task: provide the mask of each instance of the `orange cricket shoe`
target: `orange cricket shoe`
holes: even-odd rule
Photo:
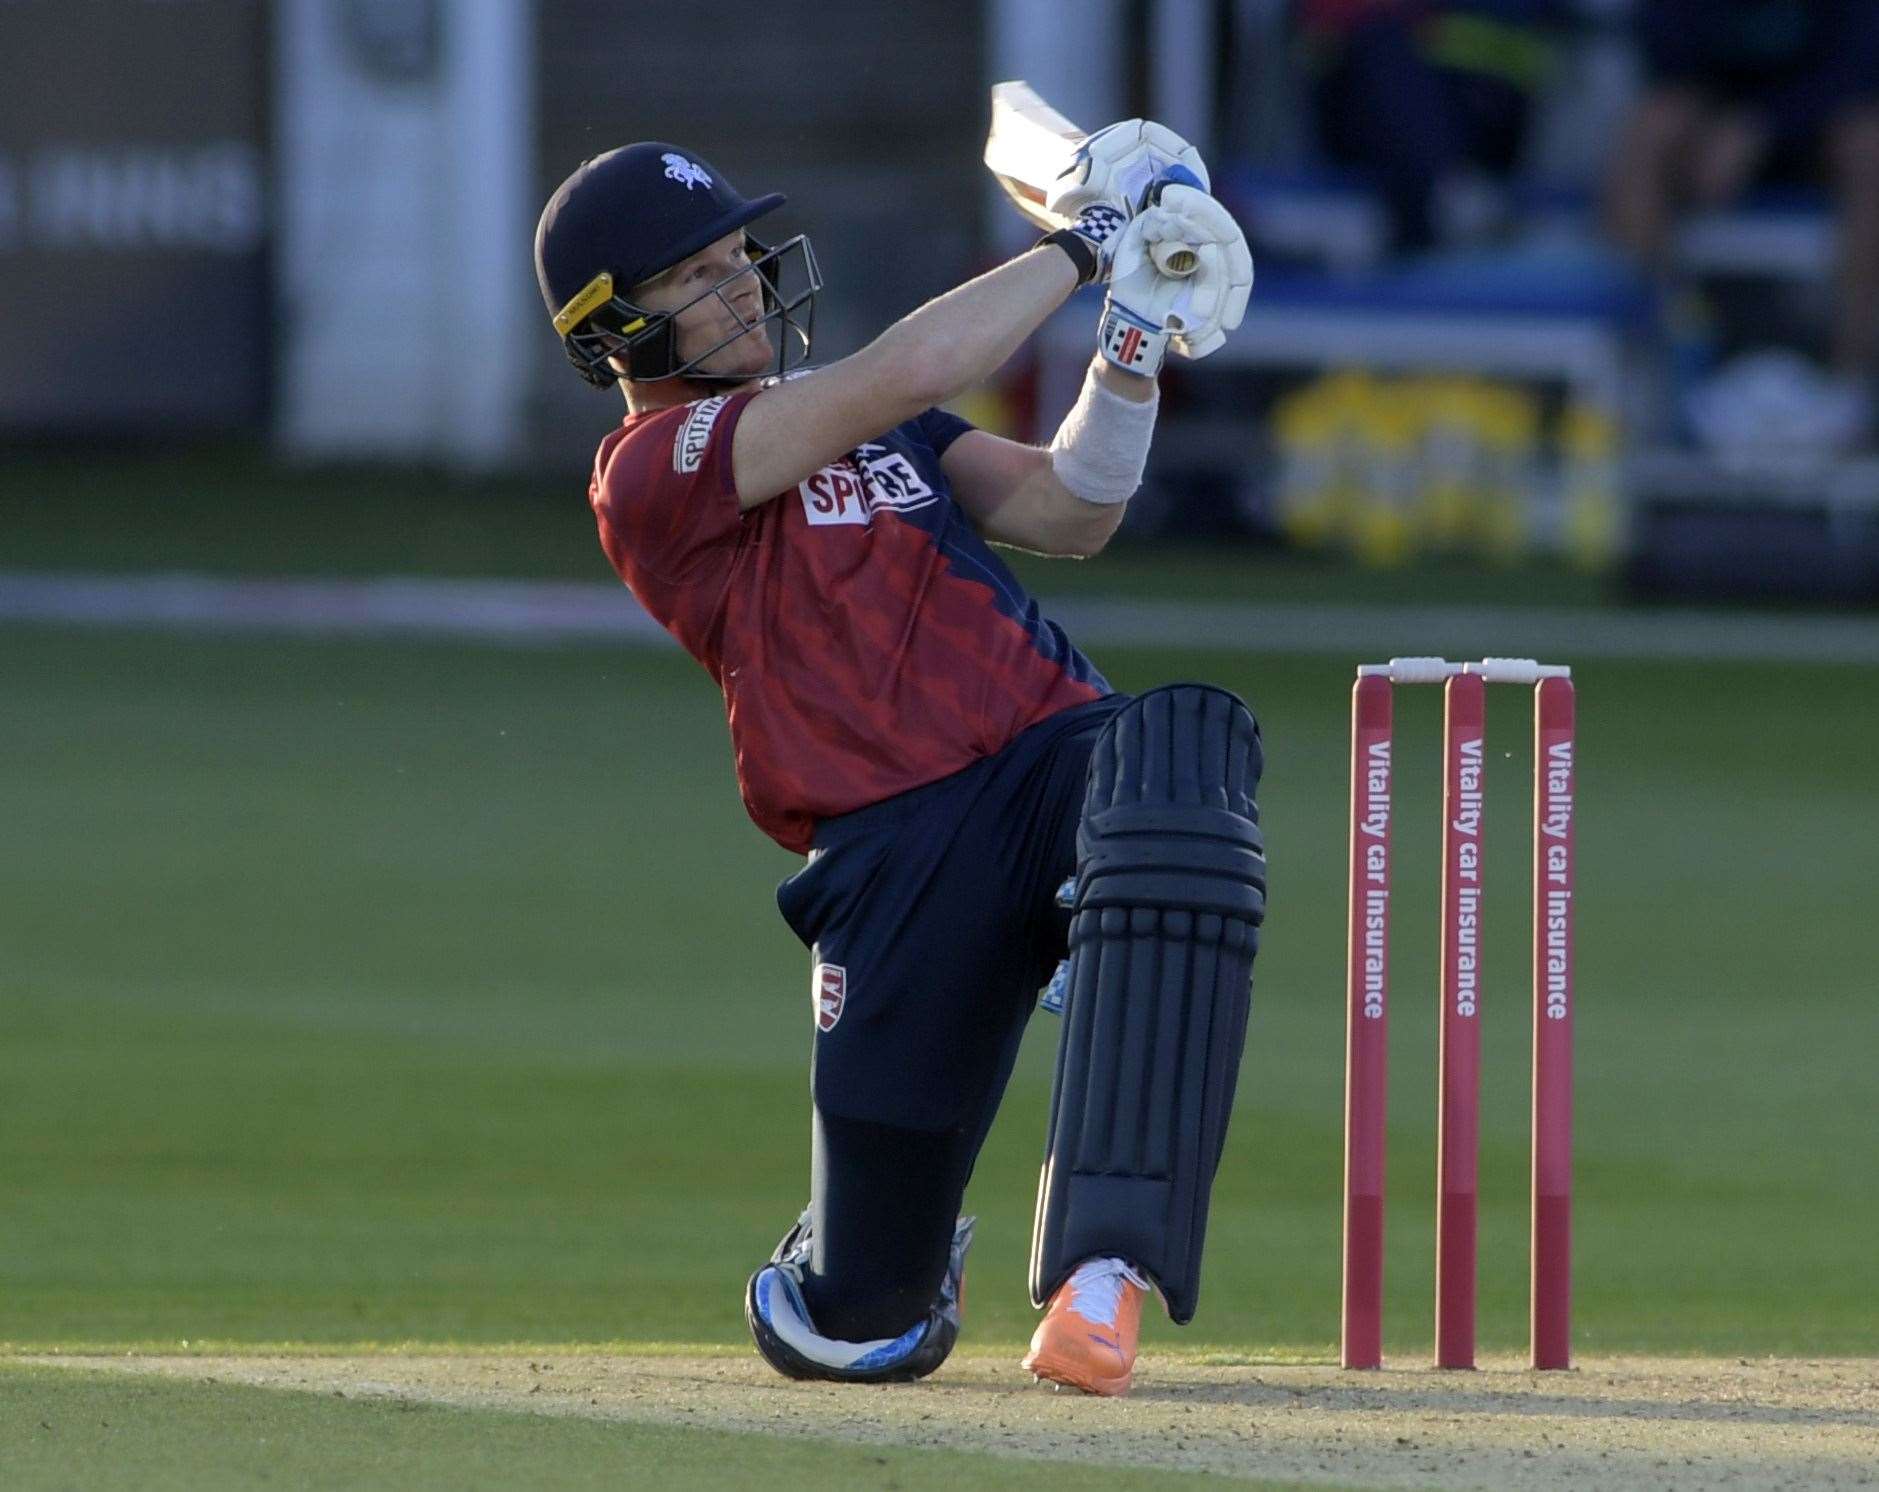
[[[1131,1386],[1143,1300],[1150,1286],[1144,1277],[1120,1258],[1103,1257],[1086,1260],[1055,1293],[1020,1365],[1038,1378],[1098,1395],[1114,1396],[1126,1393]]]

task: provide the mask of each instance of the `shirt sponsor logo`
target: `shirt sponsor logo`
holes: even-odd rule
[[[859,471],[851,463],[844,462],[824,467],[798,485],[807,521],[812,525],[852,524],[865,526],[869,521],[869,510],[863,481]]]
[[[817,1028],[824,1032],[830,1031],[839,1020],[845,1006],[846,971],[844,966],[816,963],[813,973],[812,994],[814,999]]]
[[[905,456],[882,444],[866,443],[856,450],[865,474],[871,509],[890,508],[903,511],[924,506],[937,500],[935,493]]]
[[[676,472],[683,474],[697,471],[701,464],[715,422],[730,396],[716,396],[695,404],[677,433],[673,449],[673,465]]]
[[[816,526],[843,524],[867,526],[876,510],[910,511],[939,500],[936,493],[904,455],[883,444],[869,442],[839,462],[825,467],[798,485],[807,521]]]

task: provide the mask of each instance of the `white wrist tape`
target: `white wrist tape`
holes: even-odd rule
[[[1079,498],[1090,503],[1112,505],[1127,501],[1141,484],[1155,423],[1160,391],[1144,403],[1129,400],[1103,386],[1093,367],[1085,378],[1079,398],[1060,425],[1049,447],[1052,469],[1063,486]]]

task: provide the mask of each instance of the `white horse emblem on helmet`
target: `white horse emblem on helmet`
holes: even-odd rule
[[[661,157],[665,165],[664,177],[683,183],[689,191],[696,185],[703,185],[709,188],[712,184],[710,175],[696,163],[676,153],[668,152]]]

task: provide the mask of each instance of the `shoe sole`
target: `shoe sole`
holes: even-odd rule
[[[1031,1354],[1022,1359],[1021,1368],[1044,1380],[1096,1396],[1114,1397],[1126,1394],[1132,1385],[1132,1371],[1119,1377],[1100,1377],[1076,1365],[1060,1362],[1045,1354]]]

